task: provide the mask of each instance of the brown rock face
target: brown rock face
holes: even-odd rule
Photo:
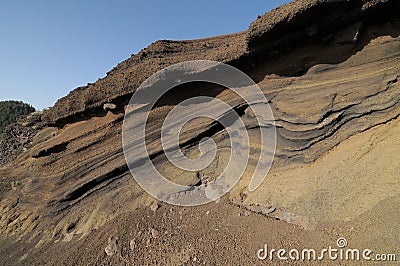
[[[41,263],[55,253],[61,255],[50,259],[50,264],[68,264],[78,256],[82,262],[152,263],[171,264],[199,261],[214,264],[248,264],[257,262],[256,251],[268,239],[293,246],[328,245],[339,236],[347,236],[353,246],[366,243],[382,252],[397,250],[400,229],[398,223],[400,186],[399,127],[400,103],[400,2],[393,0],[335,0],[315,1],[298,0],[267,13],[252,23],[247,31],[213,38],[189,41],[158,41],[115,67],[106,76],[95,83],[75,90],[60,100],[41,117],[48,124],[37,133],[28,149],[13,161],[1,167],[0,227],[4,264]],[[218,98],[233,107],[245,122],[250,138],[252,155],[242,179],[230,193],[230,199],[193,209],[184,209],[157,203],[157,211],[151,211],[154,201],[136,183],[130,174],[124,157],[121,140],[124,108],[139,85],[152,74],[165,67],[179,62],[202,59],[220,61],[236,67],[248,74],[259,86],[270,103],[275,119],[277,134],[277,145],[273,167],[261,186],[253,192],[248,192],[249,179],[257,163],[259,150],[259,127],[243,100],[230,90],[207,84],[189,84],[177,87],[165,96],[151,113],[147,127],[148,147],[159,170],[179,183],[193,185],[216,178],[225,166],[229,143],[224,130],[214,130],[211,121],[206,119],[190,124],[182,136],[182,152],[194,157],[198,156],[199,135],[212,137],[220,149],[217,160],[200,172],[185,172],[171,165],[163,155],[159,134],[163,119],[178,102],[193,96],[203,95]],[[223,245],[234,243],[240,250],[217,248],[209,241]],[[87,253],[77,248],[79,239],[85,239]],[[157,248],[172,253],[168,258],[156,252]],[[107,256],[104,249],[112,244],[112,256]],[[120,238],[111,244],[106,241],[111,236]],[[242,216],[244,208],[252,212]],[[283,221],[276,221],[265,217],[273,217]],[[295,228],[285,222],[301,226]],[[267,228],[260,233],[256,228]]]
[[[101,104],[108,102],[121,102],[120,106],[126,105],[126,100],[145,79],[157,71],[165,67],[179,62],[191,60],[213,60],[232,64],[242,69],[248,69],[259,60],[263,62],[267,61],[270,55],[276,55],[285,53],[299,46],[313,41],[319,43],[325,42],[329,43],[334,34],[362,21],[366,23],[373,23],[379,20],[385,22],[387,17],[395,17],[399,3],[392,1],[354,1],[340,0],[312,1],[304,0],[291,3],[278,8],[261,17],[251,24],[247,32],[193,41],[158,41],[118,65],[108,73],[106,77],[93,84],[73,90],[68,96],[61,99],[49,110],[45,113],[44,117],[49,123],[61,126],[82,116],[87,118],[89,114],[101,114]],[[330,62],[334,63],[341,62],[348,54],[332,53],[331,58],[321,58],[321,62],[294,62],[300,65],[293,66],[293,69],[275,69],[270,72],[285,75],[294,75],[303,73],[313,64]]]

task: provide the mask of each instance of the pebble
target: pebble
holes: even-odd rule
[[[132,251],[134,251],[136,247],[136,244],[135,239],[132,239],[129,244],[131,252]]]
[[[151,205],[150,206],[151,211],[155,212],[159,209],[160,205],[157,203],[155,202]]]
[[[157,238],[159,234],[159,232],[153,228],[151,230],[151,234],[153,238]]]
[[[105,250],[105,252],[108,256],[112,256],[117,253],[118,248],[117,245],[117,239],[112,237],[109,237],[108,240],[108,244],[104,250]]]
[[[104,111],[107,111],[116,109],[116,105],[111,103],[105,103],[103,106]]]

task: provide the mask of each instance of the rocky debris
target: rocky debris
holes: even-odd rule
[[[268,207],[264,207],[263,205],[257,204],[251,203],[253,204],[247,204],[240,200],[234,198],[230,198],[230,202],[240,207],[245,209],[244,216],[250,216],[251,212],[259,214],[276,219],[288,222],[289,223],[297,225],[307,230],[310,230],[314,228],[315,224],[311,221],[309,217],[303,217],[290,212],[285,208],[277,208],[272,206]],[[240,211],[238,214],[239,217],[243,215]]]
[[[19,118],[16,123],[10,125],[5,128],[3,132],[2,137],[0,137],[0,166],[12,161],[18,157],[22,153],[27,151],[34,143],[34,138],[36,135],[45,125],[42,121],[42,112],[35,112]]]
[[[212,182],[216,180],[217,176],[209,175],[210,174],[205,174],[201,172],[197,172],[196,175],[197,179],[199,180],[199,184],[207,184]]]
[[[30,127],[36,125],[41,122],[42,122],[41,118],[42,116],[42,112],[41,112],[37,111],[39,112],[34,112],[28,115],[21,124],[22,126],[26,127]]]
[[[28,150],[31,146],[32,140],[39,130],[32,127],[28,127],[22,125],[18,123],[17,124],[13,124],[5,128],[4,130],[2,139],[0,141],[0,166],[12,161],[18,157],[22,153]]]
[[[266,207],[262,205],[255,203],[250,204],[246,204],[241,200],[239,200],[235,198],[230,198],[230,202],[237,206],[244,207],[246,210],[244,214],[246,215],[244,216],[249,216],[249,211],[267,216],[272,217],[273,217],[273,213],[278,209],[272,206]]]

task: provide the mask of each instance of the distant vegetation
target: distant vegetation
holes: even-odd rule
[[[1,101],[0,104],[0,139],[2,134],[5,127],[15,122],[20,116],[25,115],[26,115],[35,111],[35,108],[28,104],[24,103],[20,101]]]

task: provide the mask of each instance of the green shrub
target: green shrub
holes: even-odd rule
[[[12,189],[16,189],[16,188],[21,186],[21,182],[19,181],[12,181],[11,183],[11,187]]]

